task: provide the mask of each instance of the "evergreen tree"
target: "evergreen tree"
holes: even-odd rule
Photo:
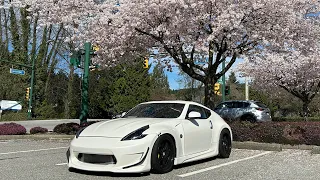
[[[237,81],[237,78],[235,74],[236,73],[232,71],[229,76],[228,82],[231,83],[236,84],[240,83]]]
[[[152,90],[151,95],[151,99],[154,100],[161,100],[169,98],[170,89],[167,75],[164,72],[164,65],[163,67],[159,61],[154,68],[151,77],[152,86],[151,88]]]

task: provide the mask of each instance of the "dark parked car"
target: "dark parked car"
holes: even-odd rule
[[[223,119],[231,121],[238,120],[244,120],[252,122],[262,122],[271,121],[270,109],[265,105],[262,103],[258,101],[254,101],[250,100],[249,101],[243,100],[229,100],[219,104],[214,110],[214,111],[220,115]]]

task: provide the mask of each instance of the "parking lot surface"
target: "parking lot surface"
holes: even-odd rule
[[[231,156],[227,159],[212,158],[207,160],[177,166],[174,170],[166,174],[120,174],[104,173],[82,172],[69,172],[66,163],[66,151],[70,141],[55,141],[43,140],[39,141],[29,140],[12,140],[10,141],[0,141],[0,154],[1,180],[12,180],[16,179],[31,180],[51,180],[62,179],[79,180],[84,179],[97,180],[101,179],[105,180],[124,179],[186,179],[191,180],[195,179],[226,180],[255,180],[259,179],[286,180],[320,180],[320,155],[310,153],[310,151],[298,150],[285,150],[278,152],[237,149],[233,149]]]

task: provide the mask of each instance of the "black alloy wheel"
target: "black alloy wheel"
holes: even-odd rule
[[[160,136],[155,143],[152,151],[151,158],[151,163],[152,171],[155,173],[159,173],[161,174],[169,172],[173,169],[174,164],[175,152],[175,147],[173,139],[168,135],[165,134],[165,135]]]
[[[250,115],[248,116],[247,117],[247,121],[252,122],[250,123],[255,123],[256,122],[256,118],[254,116]]]
[[[220,135],[219,148],[219,157],[224,158],[228,158],[230,156],[232,148],[232,145],[230,133],[228,129],[223,129]]]

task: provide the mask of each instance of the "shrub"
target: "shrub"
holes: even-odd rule
[[[97,122],[100,122],[98,121],[88,121],[88,122],[81,124],[81,125],[77,123],[66,123],[60,124],[54,127],[53,132],[64,134],[76,134],[77,131],[84,127],[86,127]]]
[[[81,128],[79,124],[75,123],[62,123],[64,124],[59,124],[54,127],[53,132],[54,132],[62,134],[76,134],[77,131]]]
[[[26,128],[23,126],[19,124],[13,123],[3,123],[5,124],[0,124],[0,135],[22,135],[26,134]]]
[[[34,134],[41,133],[41,134],[49,132],[48,131],[48,129],[46,128],[38,127],[34,127],[30,129],[30,134]]]
[[[296,122],[305,121],[304,117],[272,117],[272,120],[278,122],[288,122],[288,121],[292,122]],[[320,121],[320,117],[307,117],[307,121]]]
[[[0,121],[19,121],[26,120],[27,114],[26,112],[22,112],[20,111],[16,112],[8,111],[3,111],[3,113]]]
[[[250,141],[270,143],[290,144],[292,145],[299,144],[316,145],[320,145],[320,122],[275,122],[255,123],[241,122],[237,121],[235,122],[229,123],[232,129],[235,142],[236,141]]]

